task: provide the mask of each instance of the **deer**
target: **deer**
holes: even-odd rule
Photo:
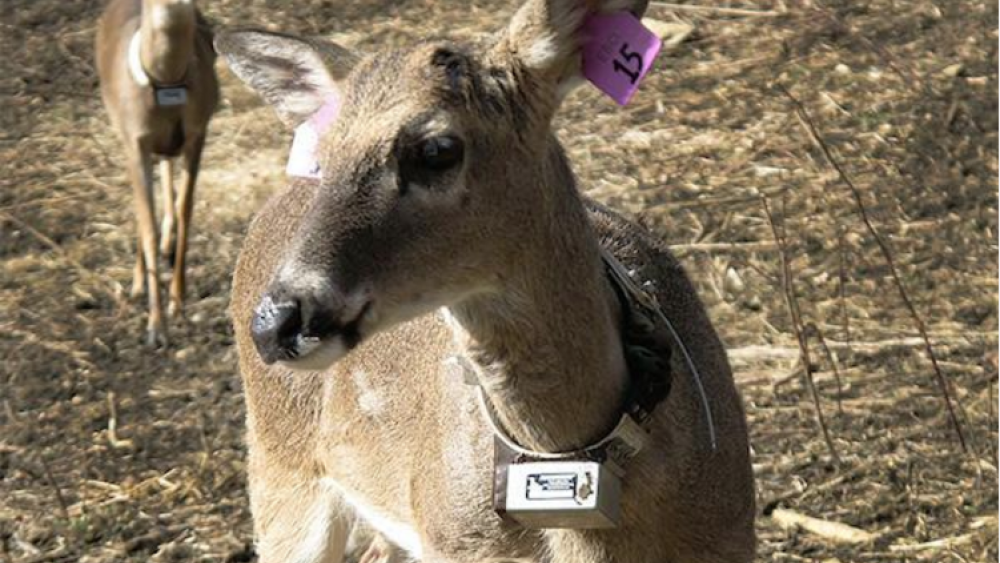
[[[627,11],[640,18],[647,4],[640,0],[526,0],[499,33],[474,41],[439,39],[362,54],[320,39],[249,28],[221,30],[215,47],[230,69],[273,108],[286,128],[298,127],[320,111],[336,114],[315,147],[319,179],[291,178],[252,219],[235,269],[230,307],[247,410],[248,488],[260,562],[340,562],[355,517],[365,522],[414,559],[435,563],[498,561],[597,563],[748,563],[755,556],[755,496],[745,412],[722,344],[685,270],[664,243],[643,227],[583,195],[551,122],[562,101],[579,82],[583,22],[591,15]],[[525,450],[549,454],[578,451],[608,435],[617,424],[634,381],[622,336],[626,305],[607,272],[614,263],[657,303],[678,334],[669,358],[670,390],[646,420],[644,445],[624,466],[618,527],[610,529],[525,527],[494,510],[495,449],[500,434]]]
[[[186,286],[187,251],[194,205],[194,194],[209,122],[219,100],[219,84],[214,68],[215,55],[211,29],[192,0],[110,0],[98,24],[95,45],[96,64],[103,102],[112,125],[123,143],[126,169],[133,191],[137,232],[137,248],[131,293],[135,299],[145,291],[148,303],[146,343],[151,346],[168,344],[161,297],[159,270],[160,256],[164,256],[172,267],[167,315],[173,317],[182,315]],[[163,214],[158,237],[154,197],[153,164],[159,159]],[[182,178],[175,197],[173,177],[173,159],[178,157],[183,161]]]

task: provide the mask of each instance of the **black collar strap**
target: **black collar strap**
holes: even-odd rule
[[[635,418],[638,423],[646,425],[656,408],[669,394],[671,383],[670,361],[672,354],[671,339],[663,323],[658,321],[658,308],[655,298],[637,285],[621,263],[602,247],[601,252],[607,275],[620,303],[622,318],[622,344],[630,381],[626,402],[626,413]]]
[[[702,405],[712,451],[717,450],[717,438],[712,411],[700,373],[686,345],[659,305],[654,294],[638,286],[629,271],[602,245],[601,253],[607,272],[623,303],[622,310],[632,317],[626,320],[624,340],[626,360],[633,379],[630,398],[627,404],[641,422],[646,423],[659,403],[666,399],[669,393],[671,380],[669,366],[671,343],[675,344],[690,372]]]

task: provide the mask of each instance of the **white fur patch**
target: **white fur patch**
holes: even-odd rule
[[[140,86],[147,86],[151,83],[142,65],[141,58],[141,33],[138,29],[130,40],[127,59],[129,68],[134,81]]]
[[[296,345],[301,356],[293,360],[282,360],[282,364],[294,370],[303,371],[323,371],[345,356],[349,351],[341,336],[323,342],[316,339],[309,339],[299,336]]]
[[[523,63],[528,66],[534,68],[545,68],[553,64],[561,54],[559,42],[557,36],[550,34],[534,39],[528,49],[523,53],[522,58]]]
[[[419,534],[413,527],[401,522],[396,521],[382,514],[363,500],[340,487],[333,479],[324,478],[320,481],[325,485],[337,489],[345,500],[357,513],[363,519],[373,528],[384,535],[393,543],[406,550],[416,558],[420,559],[423,553],[423,549]]]
[[[320,563],[327,561],[332,545],[336,515],[332,508],[329,492],[315,496],[304,510],[291,514],[282,514],[278,517],[285,521],[289,516],[295,517],[298,526],[294,528],[286,528],[283,524],[278,526],[258,539],[258,550],[266,559],[280,557],[284,563]],[[297,490],[293,493],[304,494]]]
[[[280,270],[278,276],[278,282],[286,287],[314,294],[326,293],[330,292],[330,284],[328,276],[309,268],[299,266],[293,262],[288,262],[283,265]]]
[[[379,416],[385,409],[385,398],[378,391],[376,387],[372,386],[365,371],[360,369],[352,370],[351,376],[357,390],[357,401],[360,408],[363,412],[370,416]]]
[[[332,514],[324,508],[320,510],[313,510],[312,517],[309,522],[308,531],[296,551],[291,563],[313,563],[323,561],[328,551],[332,524]]]
[[[442,307],[438,309],[438,314],[452,332],[455,343],[460,346],[465,345],[465,336],[466,332],[464,328],[451,312],[448,307]]]

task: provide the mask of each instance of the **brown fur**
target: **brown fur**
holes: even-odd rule
[[[110,0],[99,23],[95,50],[103,100],[112,124],[124,143],[125,161],[134,192],[138,232],[137,257],[132,290],[135,296],[147,289],[149,311],[146,340],[151,344],[167,342],[159,286],[159,256],[166,253],[173,263],[173,275],[169,292],[169,314],[179,313],[186,289],[185,266],[194,200],[194,190],[209,120],[217,104],[219,96],[211,31],[190,0]],[[187,105],[161,108],[156,105],[152,86],[137,84],[129,69],[128,52],[134,33],[141,28],[141,65],[156,84],[184,84],[187,88]],[[164,197],[164,215],[159,242],[154,209],[152,166],[154,157],[162,159],[160,180]],[[171,157],[183,156],[184,172],[176,200],[173,187]],[[152,17],[157,12],[169,15]]]
[[[232,310],[248,408],[251,501],[263,561],[336,561],[337,549],[306,556],[278,538],[294,537],[310,523],[303,515],[317,509],[344,521],[340,493],[418,532],[425,561],[469,562],[499,559],[585,563],[613,562],[746,563],[754,557],[754,493],[744,413],[723,348],[681,266],[643,228],[579,196],[568,162],[548,123],[576,63],[574,45],[561,45],[547,62],[531,44],[551,26],[569,25],[554,36],[572,38],[582,16],[554,22],[545,14],[577,12],[558,1],[530,0],[507,31],[485,45],[424,44],[407,51],[377,53],[356,63],[349,75],[333,79],[337,89],[316,94],[343,98],[339,118],[322,139],[323,182],[294,181],[266,205],[251,225],[234,279]],[[526,530],[501,522],[491,509],[493,437],[475,403],[475,390],[442,366],[449,357],[460,353],[474,360],[481,383],[508,432],[524,446],[553,452],[583,446],[606,434],[618,417],[628,379],[621,354],[618,303],[602,270],[598,247],[602,244],[652,285],[665,313],[677,326],[704,378],[720,441],[713,453],[692,377],[678,352],[672,357],[673,389],[653,417],[650,444],[628,464],[623,496],[623,525],[616,530]],[[254,309],[264,292],[318,292],[302,279],[325,279],[323,305],[364,290],[373,298],[360,326],[361,344],[328,368],[306,372],[284,364],[264,365],[254,348],[249,328]],[[459,134],[466,144],[463,166],[404,189],[399,163],[410,140],[444,132]],[[220,40],[221,51],[256,88],[268,63],[252,50],[270,51],[270,38],[237,34]],[[453,320],[433,310],[445,306]],[[291,124],[307,114],[285,116]]]

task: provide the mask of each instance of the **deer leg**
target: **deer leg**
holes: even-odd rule
[[[145,264],[143,256],[142,239],[142,234],[137,222],[136,239],[137,243],[136,248],[136,259],[133,274],[133,279],[130,294],[132,298],[137,298],[143,294],[146,290],[145,283]]]
[[[358,563],[394,563],[411,560],[397,548],[389,543],[382,535],[376,532],[369,532],[366,536],[361,538],[367,542],[357,549],[349,555],[355,556]],[[354,534],[358,532],[358,526],[356,525],[350,540],[355,541]]]
[[[147,337],[146,342],[148,346],[167,345],[166,332],[163,317],[158,275],[157,237],[153,196],[152,173],[152,156],[137,145],[131,151],[128,160],[128,169],[133,187],[135,211],[139,233],[139,247],[147,291],[148,303]]]
[[[341,500],[335,492],[322,485],[313,477],[301,477],[282,472],[269,478],[251,474],[250,483],[251,506],[255,528],[256,546],[259,563],[343,563],[350,530],[350,521],[346,514]]]
[[[167,258],[167,263],[172,266],[175,258],[175,200],[174,195],[172,162],[171,158],[164,158],[160,163],[160,181],[163,198],[163,214],[160,231],[160,253]]]
[[[197,180],[205,138],[202,134],[197,136],[185,147],[184,156],[184,162],[185,166],[181,188],[177,204],[179,215],[177,223],[177,239],[175,243],[175,254],[173,264],[173,275],[170,288],[170,300],[168,314],[172,316],[181,314],[186,290],[186,256],[193,210],[195,185]]]

